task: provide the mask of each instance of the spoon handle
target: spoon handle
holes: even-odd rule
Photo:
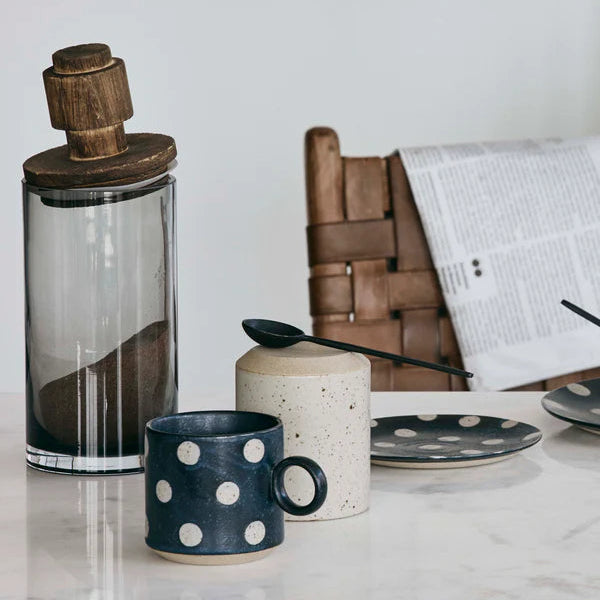
[[[308,335],[304,335],[303,340],[338,349],[370,355],[391,360],[395,362],[400,362],[448,373],[469,378],[473,377],[472,373],[457,368],[394,354],[380,351],[360,346],[312,336]]]
[[[575,305],[567,300],[563,299],[561,302],[561,304],[580,316],[592,323],[600,327],[600,319],[597,317],[589,313],[583,309],[576,305]]]

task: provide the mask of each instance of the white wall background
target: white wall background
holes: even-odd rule
[[[303,133],[316,123],[337,128],[345,155],[385,155],[399,145],[537,136],[594,134],[600,131],[600,4],[594,0],[394,0],[222,1],[105,0],[98,2],[32,0],[3,3],[0,24],[0,180],[4,189],[0,222],[0,391],[23,391],[24,371],[21,194],[21,161],[38,151],[64,143],[64,133],[50,128],[41,75],[55,49],[78,43],[102,41],[126,61],[136,115],[126,125],[127,131],[160,131],[175,136],[179,148],[179,228],[180,387],[183,394],[233,396],[233,361],[251,345],[238,324],[246,316],[265,316],[287,320],[309,330],[303,163]]]

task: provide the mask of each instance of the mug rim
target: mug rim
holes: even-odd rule
[[[269,433],[283,427],[283,423],[279,418],[269,414],[252,411],[222,410],[204,410],[200,411],[187,411],[156,417],[147,422],[146,429],[153,433],[168,436],[183,436],[187,438],[210,439],[223,439]],[[175,431],[167,431],[157,428],[161,422],[198,415],[228,415],[243,416],[247,415],[263,417],[272,421],[273,425],[267,427],[234,433],[199,433]]]

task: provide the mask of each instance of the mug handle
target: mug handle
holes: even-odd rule
[[[314,461],[306,457],[300,456],[292,456],[284,459],[275,466],[272,472],[272,490],[276,501],[281,508],[290,514],[297,516],[304,516],[312,513],[318,510],[323,504],[327,495],[327,480],[325,474],[319,465]],[[309,504],[305,505],[300,505],[291,500],[285,488],[284,479],[285,473],[291,466],[297,466],[306,470],[313,480],[315,490],[313,498]]]

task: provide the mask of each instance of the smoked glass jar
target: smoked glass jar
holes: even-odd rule
[[[145,423],[152,418],[177,411],[175,179],[168,175],[148,185],[69,189],[42,188],[23,182],[24,216],[26,351],[27,462],[31,466],[46,470],[74,473],[136,472],[143,469]]]
[[[52,64],[42,74],[52,128],[65,131],[67,144],[45,150],[29,157],[23,165],[26,369],[26,459],[29,466],[49,471],[85,474],[124,473],[144,470],[144,426],[149,419],[177,412],[177,369],[175,180],[170,174],[176,163],[177,150],[174,138],[160,133],[126,133],[124,124],[134,113],[125,64],[105,43],[92,43],[62,48],[52,54]]]

